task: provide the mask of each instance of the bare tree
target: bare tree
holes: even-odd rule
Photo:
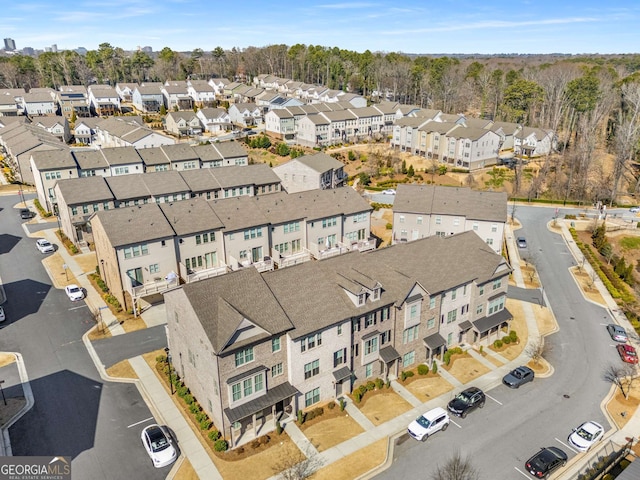
[[[540,360],[551,352],[551,346],[546,344],[543,337],[540,337],[536,340],[532,341],[526,348],[525,353],[531,358],[535,365],[539,364]]]
[[[479,480],[480,478],[478,471],[473,467],[468,458],[464,457],[458,452],[456,451],[450,459],[443,465],[437,467],[436,472],[431,476],[432,480]]]
[[[281,458],[271,469],[284,480],[303,480],[308,478],[316,471],[322,467],[323,462],[316,452],[310,449],[306,449],[303,453],[306,459],[300,461],[294,456],[284,453]]]
[[[603,371],[603,379],[617,386],[627,400],[633,385],[633,384],[638,378],[636,369],[631,365],[626,364],[624,365],[615,365],[611,364]]]

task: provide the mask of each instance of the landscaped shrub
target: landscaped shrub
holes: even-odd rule
[[[189,393],[189,390],[187,386],[181,385],[181,386],[177,388],[177,392],[178,396],[182,398]]]
[[[374,382],[375,382],[375,385],[376,389],[380,390],[382,389],[384,385],[384,381],[380,378],[376,378]]]
[[[367,388],[366,385],[361,385],[358,387],[358,391],[363,395],[367,392]]]
[[[184,395],[183,399],[187,405],[192,405],[194,402],[194,397],[190,393]]]
[[[431,369],[433,374],[436,374],[438,369],[437,364],[435,360],[433,360],[432,363],[432,369]]]
[[[197,422],[200,423],[204,420],[208,419],[208,415],[204,412],[202,411],[200,411],[196,413],[195,416]]]
[[[199,423],[201,430],[207,430],[211,427],[212,423],[212,421],[208,418],[206,418],[199,422]]]
[[[305,422],[311,420],[324,414],[324,410],[322,407],[318,407],[311,410],[305,414]]]
[[[195,415],[199,413],[201,411],[201,407],[196,403],[192,403],[189,407],[189,411],[193,414]]]
[[[504,336],[502,340],[505,345],[509,345],[511,342],[511,338],[508,336]]]
[[[419,375],[427,375],[429,372],[429,368],[428,366],[424,364],[420,364],[417,368],[417,371]]]
[[[480,345],[479,350],[480,354],[483,354],[483,347],[484,346]]]
[[[304,424],[305,420],[305,414],[302,410],[298,410],[297,417],[297,421],[300,425]]]
[[[511,330],[509,334],[509,338],[510,338],[512,342],[516,342],[518,339],[517,334],[515,330]]]
[[[220,452],[226,451],[228,448],[228,442],[223,439],[219,439],[215,441],[214,447],[215,451]]]
[[[362,394],[359,390],[355,390],[353,393],[354,401],[359,404],[362,398]]]
[[[218,430],[214,428],[207,434],[209,439],[214,442],[216,442],[220,437],[220,433]]]
[[[283,428],[279,420],[278,422],[277,420],[276,425],[276,433],[279,435],[281,435],[283,431]]]
[[[401,380],[404,381],[408,378],[415,376],[413,371],[404,371],[402,372],[401,373]]]
[[[386,225],[386,229],[388,230],[392,230],[393,227],[392,223],[387,223]]]
[[[495,348],[502,348],[503,344],[503,342],[502,341],[498,339],[499,340],[495,340],[493,345],[494,345]]]
[[[372,381],[368,381],[366,384],[366,389],[367,391],[371,391],[375,389],[375,383]]]
[[[331,401],[333,402],[329,402],[327,406],[330,409],[328,410],[332,410],[334,409],[336,405],[335,402]]]

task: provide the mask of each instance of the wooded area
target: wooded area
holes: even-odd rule
[[[362,94],[372,101],[387,99],[442,111],[517,123],[527,126],[553,129],[557,134],[560,155],[545,159],[539,173],[521,194],[588,201],[614,201],[620,193],[636,194],[640,189],[640,174],[636,165],[640,136],[640,55],[608,55],[576,56],[558,55],[448,56],[408,55],[400,53],[361,53],[333,48],[309,45],[275,45],[226,50],[219,47],[210,52],[197,49],[189,53],[176,52],[167,47],[151,55],[143,51],[127,52],[106,42],[83,56],[73,51],[47,52],[35,57],[20,55],[0,58],[0,88],[58,87],[62,85],[79,84],[158,81],[198,78],[223,77],[248,83],[260,73]],[[605,152],[612,158],[606,166],[597,159]]]

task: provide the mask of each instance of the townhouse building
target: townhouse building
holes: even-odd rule
[[[280,178],[284,190],[289,193],[317,189],[339,188],[345,184],[347,178],[343,163],[324,153],[319,153],[312,155],[306,155],[298,157],[280,165],[273,167],[273,172]]]
[[[76,203],[65,201],[59,203],[69,210],[68,219],[60,223],[74,226],[87,219],[76,216],[92,212],[81,235],[93,243],[99,260],[111,265],[107,283],[112,293],[122,304],[137,310],[154,295],[174,284],[165,278],[179,278],[186,283],[248,267],[261,271],[283,268],[303,261],[326,258],[350,251],[373,249],[376,244],[370,236],[370,205],[353,189],[307,192],[291,195],[281,192],[265,195],[213,199],[209,201],[201,197],[189,198],[188,193],[167,195],[162,190],[171,180],[168,175],[182,176],[181,172],[160,172],[146,175],[141,181],[134,176],[108,177],[104,179],[112,195],[97,202],[94,193],[89,194],[93,203],[79,203],[83,186],[69,181],[56,184],[56,193],[64,198],[69,190]],[[130,228],[137,229],[135,222],[136,211],[143,216],[148,215],[159,228],[156,233],[152,228],[142,227],[147,236],[135,235],[136,243],[140,248],[132,257],[143,256],[148,265],[146,269],[120,251],[132,247],[132,243],[113,229]],[[368,245],[363,242],[342,243],[342,238],[353,238],[359,234],[367,239]],[[128,191],[130,200],[122,201],[123,190]],[[156,176],[154,184],[149,181],[148,176]],[[173,229],[174,234],[167,238],[168,229]],[[328,236],[336,243],[325,243]],[[208,215],[213,217],[206,221],[199,221]],[[204,246],[191,249],[190,245]],[[158,216],[154,208],[163,215]]]
[[[71,133],[68,120],[65,116],[55,115],[53,116],[47,116],[35,117],[32,122],[32,125],[43,129],[50,133],[65,144],[71,141]]]
[[[132,94],[132,101],[133,105],[139,112],[148,113],[158,113],[164,104],[164,97],[161,89],[164,85],[159,82],[145,82],[135,87]]]
[[[57,111],[57,106],[51,94],[52,90],[50,88],[46,91],[33,91],[36,89],[31,89],[29,93],[25,93],[22,97],[22,110],[24,114],[32,117],[46,115],[55,115]]]
[[[122,102],[132,103],[133,98],[133,93],[137,86],[138,88],[138,83],[132,83],[118,82],[115,87],[115,89],[119,96]]]
[[[194,111],[185,110],[183,111],[170,112],[164,117],[165,125],[165,130],[179,137],[182,136],[188,136],[199,135],[202,131],[202,125],[199,118]]]
[[[97,116],[111,116],[115,115],[121,111],[120,101],[120,97],[114,88],[108,85],[92,85],[88,87],[88,100],[92,113]]]
[[[160,90],[163,96],[164,106],[169,110],[192,110],[194,105],[194,99],[190,96],[187,83],[184,81],[167,81],[164,86],[162,86]]]
[[[230,117],[226,110],[221,108],[201,108],[196,114],[198,118],[203,126],[205,131],[211,133],[221,133],[230,130],[232,126]]]
[[[329,259],[261,273],[254,269],[246,268],[221,276],[183,285],[164,294],[167,317],[167,336],[174,367],[179,375],[232,446],[275,429],[275,423],[320,403],[340,398],[358,385],[377,378],[389,380],[420,364],[442,359],[444,350],[460,344],[485,345],[510,331],[511,313],[504,307],[510,266],[471,231],[449,237],[432,237],[375,251],[366,255],[355,252]]]
[[[204,107],[211,107],[216,104],[215,89],[205,80],[187,80],[187,92],[193,100],[195,105],[201,108]]]
[[[65,85],[60,87],[58,91],[55,92],[55,97],[54,98],[58,105],[61,115],[70,120],[74,115],[78,118],[83,118],[91,116],[89,104],[88,92],[86,87],[82,85]]]
[[[433,236],[445,237],[472,230],[494,251],[499,254],[502,250],[505,224],[507,220],[507,192],[476,191],[469,188],[428,185],[413,185],[399,184],[394,201],[392,244],[411,242],[423,238]]]
[[[124,147],[147,148],[165,145],[175,144],[176,140],[168,136],[159,133],[142,125],[140,121],[133,117],[112,117],[99,122],[96,126],[96,138],[97,142],[102,148],[117,147]]]

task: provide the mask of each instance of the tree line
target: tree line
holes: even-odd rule
[[[357,93],[373,101],[387,98],[406,104],[438,110],[550,129],[556,132],[561,156],[545,158],[539,173],[525,186],[517,182],[512,193],[532,197],[550,194],[554,198],[613,201],[619,193],[634,193],[640,190],[640,175],[636,167],[640,133],[638,118],[640,114],[640,55],[544,56],[444,56],[410,55],[397,52],[356,52],[337,48],[299,44],[225,49],[218,47],[208,53],[199,48],[189,52],[178,52],[166,47],[159,52],[150,54],[142,50],[128,52],[107,42],[83,56],[71,50],[43,53],[36,57],[21,55],[0,57],[0,88],[57,87],[61,85],[79,84],[158,81],[218,77],[249,82],[260,73]],[[603,151],[615,157],[611,165],[602,163],[596,153]]]

